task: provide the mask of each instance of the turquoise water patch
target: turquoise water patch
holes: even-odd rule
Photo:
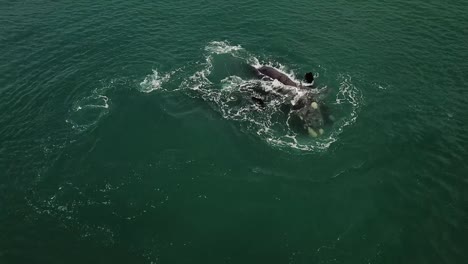
[[[466,14],[468,7],[464,1],[412,1],[374,2],[370,1],[262,2],[192,1],[152,2],[121,1],[101,2],[80,0],[72,2],[42,1],[3,1],[0,5],[0,211],[0,263],[426,263],[465,263],[467,258],[467,195],[468,119]],[[284,110],[285,98],[277,95],[261,109],[251,99],[252,88],[259,87],[269,91],[285,87],[279,83],[253,79],[245,65],[272,65],[298,82],[306,72],[313,71],[318,89],[328,89],[323,99],[333,113],[335,122],[325,129],[323,137],[311,138],[305,130],[297,129]]]

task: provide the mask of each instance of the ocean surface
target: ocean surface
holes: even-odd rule
[[[0,2],[0,264],[29,263],[205,263],[468,263],[468,2],[459,0],[331,1],[223,1],[120,1],[5,1]],[[251,101],[243,88],[255,82],[270,90],[281,84],[253,79],[244,66],[273,65],[299,82],[305,72],[314,71],[317,89],[328,89],[324,101],[336,120],[316,139],[291,126],[281,101],[272,100],[263,109]]]

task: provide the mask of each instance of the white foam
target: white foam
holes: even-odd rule
[[[84,131],[94,126],[98,123],[100,119],[109,113],[110,100],[104,93],[109,89],[108,85],[99,89],[95,89],[90,95],[75,101],[72,107],[68,117],[65,121],[66,123],[71,124],[72,128],[80,132]]]
[[[348,105],[351,109],[348,116],[347,116],[338,122],[334,123],[337,127],[332,135],[335,139],[333,142],[337,140],[339,135],[343,132],[346,127],[350,126],[356,122],[361,105],[365,102],[362,94],[360,90],[352,83],[352,77],[349,75],[341,74],[337,77],[340,81],[340,85],[338,93],[335,100],[337,105]]]
[[[234,46],[229,44],[229,42],[225,41],[211,41],[205,48],[205,50],[211,53],[216,54],[221,54],[232,53],[236,51],[238,51],[242,49],[243,48],[239,45]]]
[[[109,98],[106,96],[97,94],[93,94],[92,96],[86,97],[79,101],[78,102],[75,106],[73,110],[76,112],[88,109],[89,108],[101,108],[108,109],[109,107]]]
[[[149,93],[153,91],[162,89],[163,84],[168,82],[171,77],[175,72],[176,71],[168,72],[170,73],[160,74],[157,70],[153,69],[152,71],[153,73],[147,76],[140,84],[140,91],[145,93]]]

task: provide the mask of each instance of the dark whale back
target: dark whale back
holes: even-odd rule
[[[258,67],[258,71],[263,74],[270,77],[270,78],[275,79],[279,81],[285,85],[293,86],[295,87],[298,85],[293,81],[286,75],[280,72],[274,68],[272,67],[267,66],[263,66],[259,68]]]

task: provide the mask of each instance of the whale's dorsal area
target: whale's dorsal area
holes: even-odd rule
[[[277,80],[285,85],[297,87],[297,83],[296,83],[289,78],[286,74],[282,73],[276,69],[272,67],[268,66],[263,66],[257,69],[260,73],[269,77]]]

